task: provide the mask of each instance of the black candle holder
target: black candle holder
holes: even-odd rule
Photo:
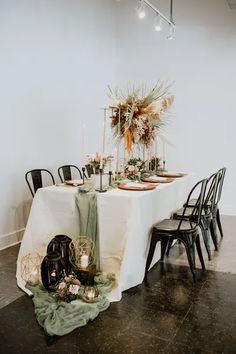
[[[84,185],[85,175],[85,167],[82,167],[82,175],[83,183]]]
[[[113,185],[112,184],[112,171],[109,171],[109,186]]]
[[[163,161],[163,171],[165,171],[166,170],[165,165],[166,165],[166,161],[164,159]]]
[[[107,192],[107,189],[103,189],[103,182],[102,184],[103,180],[103,169],[101,168],[99,169],[100,177],[100,188],[96,189],[96,191],[101,193],[106,192]]]

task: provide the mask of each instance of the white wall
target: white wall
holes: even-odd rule
[[[98,148],[102,117],[100,109],[107,101],[107,85],[114,81],[116,53],[114,37],[115,21],[114,2],[109,0],[39,0],[0,0],[0,124],[0,160],[1,164],[0,209],[0,249],[7,243],[13,243],[21,236],[24,225],[24,216],[27,200],[30,196],[24,180],[24,174],[27,170],[40,167],[48,168],[56,175],[58,166],[67,163],[81,164],[81,128],[83,119],[86,124],[84,135],[86,143],[85,153],[95,152]]]
[[[117,2],[119,17],[117,29],[118,47],[118,79],[119,85],[124,85],[128,82],[148,82],[153,83],[160,79],[164,80],[175,81],[171,92],[177,97],[172,111],[174,115],[170,120],[165,130],[165,134],[177,146],[167,148],[167,168],[194,172],[199,176],[206,176],[223,166],[227,166],[227,172],[220,210],[224,213],[236,215],[236,185],[235,181],[236,171],[235,155],[236,147],[235,133],[236,129],[235,87],[236,77],[236,10],[230,10],[226,1],[220,0],[174,0],[174,16],[177,27],[175,39],[171,41],[166,40],[167,28],[161,33],[154,32],[152,14],[148,10],[148,17],[143,20],[138,19],[134,10],[138,1],[132,0]],[[168,14],[168,7],[169,1],[161,0],[151,0],[164,13]]]

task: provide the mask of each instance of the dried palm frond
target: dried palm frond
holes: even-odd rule
[[[164,123],[162,119],[165,113],[173,102],[174,98],[173,96],[167,96],[169,89],[171,85],[166,85],[163,83],[158,82],[155,86],[148,90],[146,86],[137,87],[134,85],[129,85],[126,92],[124,92],[118,88],[113,89],[109,86],[109,91],[108,96],[114,101],[113,108],[113,113],[111,125],[114,130],[114,136],[119,139],[124,138],[125,143],[125,147],[128,152],[131,152],[134,144],[140,143],[149,146],[152,142],[156,135],[157,129],[159,129]]]

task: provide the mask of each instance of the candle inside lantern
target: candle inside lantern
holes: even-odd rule
[[[99,292],[97,287],[94,283],[94,285],[85,285],[84,292],[84,298],[90,301],[92,301],[96,299],[99,295]]]
[[[56,270],[52,270],[51,275],[51,277],[55,278],[56,276]]]
[[[92,289],[91,289],[87,291],[86,296],[88,300],[93,300],[95,297],[95,291]]]
[[[88,263],[89,259],[88,255],[84,254],[81,256],[81,267],[83,268],[87,268],[88,267]]]

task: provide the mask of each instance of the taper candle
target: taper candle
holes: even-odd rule
[[[102,141],[101,153],[100,160],[100,167],[102,170],[103,166],[103,160],[105,149],[105,143],[106,127],[106,108],[104,108],[104,117],[103,122],[102,137],[101,141]]]

